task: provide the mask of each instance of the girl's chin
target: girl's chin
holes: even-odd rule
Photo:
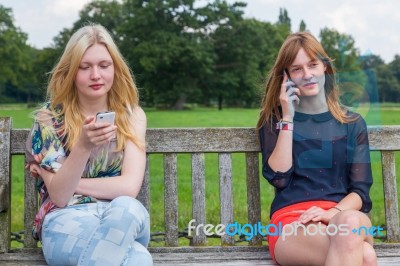
[[[304,87],[300,89],[301,93],[301,96],[317,96],[320,92],[319,88],[317,87],[319,86],[315,86],[310,88]]]
[[[309,93],[302,92],[300,96],[300,98],[307,97],[311,97],[319,95],[317,94],[319,93],[307,92]]]

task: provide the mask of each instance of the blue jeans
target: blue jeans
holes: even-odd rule
[[[147,248],[150,237],[150,227],[149,214],[142,204],[136,199],[126,196],[122,196],[110,201],[101,201],[94,203],[83,204],[70,206],[57,210],[46,215],[42,227],[42,241],[43,251],[46,261],[50,265],[119,265],[137,265],[144,266],[153,264],[152,258]]]

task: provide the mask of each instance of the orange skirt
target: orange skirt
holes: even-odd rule
[[[320,207],[325,210],[327,210],[331,208],[337,204],[337,202],[327,201],[308,201],[306,202],[302,202],[287,206],[283,208],[276,211],[271,217],[270,224],[274,224],[276,228],[283,228],[284,225],[289,224],[296,221],[304,211],[314,206]],[[275,235],[276,232],[270,232],[274,235],[267,235],[267,239],[269,247],[270,254],[273,259],[276,263],[274,251],[276,243],[280,235],[280,234]]]

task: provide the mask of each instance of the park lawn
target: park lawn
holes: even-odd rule
[[[197,108],[192,110],[176,111],[161,111],[149,108],[145,110],[148,122],[148,128],[205,127],[254,127],[257,121],[259,110],[255,109],[236,109],[230,108],[219,111],[211,108]],[[150,155],[151,232],[164,232],[164,196],[163,159],[162,155]],[[178,216],[178,225],[179,231],[184,231],[192,217],[192,213],[190,155],[178,155],[178,199],[179,203]],[[217,154],[206,154],[206,211],[207,217],[206,222],[215,225],[219,224],[219,187],[217,158]],[[242,224],[247,223],[246,183],[244,154],[233,154],[233,181],[235,220]],[[20,155],[13,161],[12,169],[13,177],[12,192],[14,196],[12,204],[12,232],[23,230],[23,159]],[[362,106],[355,110],[361,113],[370,125],[400,125],[400,105],[381,106]],[[380,159],[379,153],[372,152],[372,165],[374,177],[374,184],[370,193],[374,203],[371,213],[372,225],[384,225],[384,214]],[[28,115],[34,110],[18,106],[14,108],[0,108],[0,116],[12,116],[14,128],[29,128],[33,120]],[[273,188],[260,176],[261,185],[262,223],[266,225],[269,221],[269,206],[273,197]],[[219,244],[219,240],[210,240],[209,244]],[[179,242],[183,245],[190,243],[184,239]],[[163,245],[162,242],[150,244],[154,246]],[[398,171],[398,184],[400,184],[400,176]],[[395,164],[399,166],[399,158]]]

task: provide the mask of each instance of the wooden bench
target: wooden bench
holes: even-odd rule
[[[192,216],[188,220],[195,219],[198,224],[206,224],[205,171],[205,153],[218,153],[219,167],[220,205],[220,224],[234,223],[234,212],[232,186],[232,153],[245,153],[248,215],[248,224],[254,224],[260,221],[265,225],[268,221],[261,221],[260,182],[267,182],[260,179],[259,160],[259,146],[254,128],[214,128],[174,129],[148,129],[147,136],[148,164],[150,154],[164,154],[164,185],[165,247],[148,247],[154,258],[154,265],[203,265],[207,264],[220,265],[275,265],[269,256],[268,249],[260,236],[256,236],[245,246],[235,245],[234,237],[226,235],[221,237],[221,246],[207,246],[207,236],[202,232],[198,235],[194,235],[190,246],[179,246],[178,236],[177,154],[191,153],[192,185]],[[25,229],[24,248],[10,248],[11,192],[12,176],[11,171],[12,155],[24,155],[24,145],[29,129],[12,129],[12,118],[0,118],[0,265],[45,265],[41,249],[37,247],[37,243],[31,236],[31,227],[37,208],[37,198],[34,179],[29,177],[25,169],[24,227]],[[383,127],[368,127],[371,149],[380,151],[382,156],[382,170],[386,227],[386,238],[384,242],[375,244],[379,260],[379,265],[400,265],[400,236],[398,202],[394,152],[400,150],[400,126],[385,126]],[[146,174],[139,198],[149,211],[150,206],[149,171],[146,167]]]

